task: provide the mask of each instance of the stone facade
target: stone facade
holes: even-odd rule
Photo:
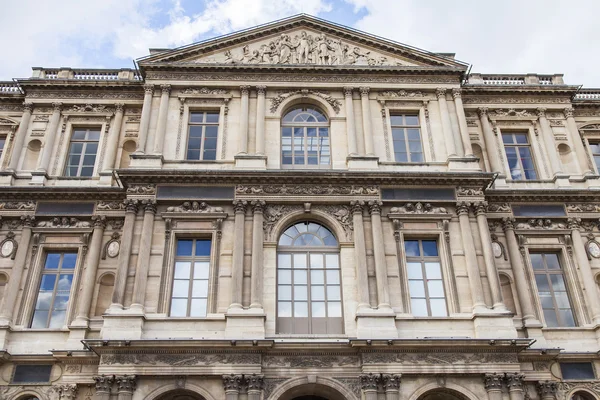
[[[85,70],[35,68],[32,78],[0,83],[0,135],[5,141],[0,163],[0,399],[137,400],[171,399],[288,400],[308,395],[332,400],[531,399],[600,398],[600,382],[595,378],[569,379],[560,368],[574,362],[600,369],[600,183],[595,151],[600,139],[600,90],[565,84],[561,75],[467,75],[468,65],[447,54],[433,54],[303,15],[174,50],[156,50],[138,61],[139,70]],[[282,239],[293,225],[301,223],[324,245],[293,246]],[[290,121],[290,142],[284,132],[291,110],[317,110],[320,120]],[[310,303],[299,259],[325,256],[311,267]],[[318,298],[318,269],[327,275],[327,303]],[[32,381],[28,366],[51,366],[43,381]],[[293,272],[294,285],[293,307],[283,277]],[[193,259],[193,274],[181,279],[179,267]],[[413,246],[435,246],[435,254],[415,255]],[[193,244],[196,253],[182,254],[182,241]],[[320,317],[318,304],[327,304],[327,316]],[[420,295],[417,286],[427,283],[427,294]],[[286,161],[293,144],[299,150]],[[192,131],[204,135],[194,143]],[[288,255],[295,268],[283,265]]]

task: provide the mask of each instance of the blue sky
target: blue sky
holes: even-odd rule
[[[600,0],[455,0],[159,0],[61,0],[54,2],[35,0],[0,0],[0,46],[3,50],[3,58],[0,64],[0,80],[30,76],[32,66],[55,67],[119,68],[133,66],[132,60],[144,56],[150,47],[175,47],[304,12],[374,34],[434,52],[454,52],[460,60],[472,64],[474,72],[493,73],[564,73],[566,83],[600,88],[600,54],[598,42],[600,27],[596,20],[600,12]]]

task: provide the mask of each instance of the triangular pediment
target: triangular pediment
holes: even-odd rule
[[[160,51],[138,60],[141,66],[180,64],[204,66],[209,65],[259,65],[292,66],[311,65],[329,67],[342,66],[438,68],[466,69],[468,65],[446,56],[417,49],[306,15],[300,15],[290,18],[175,49]]]

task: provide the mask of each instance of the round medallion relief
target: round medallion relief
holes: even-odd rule
[[[600,256],[600,246],[597,242],[593,241],[592,241],[588,243],[588,251],[591,256],[595,258],[599,258]]]
[[[120,243],[117,241],[113,241],[108,245],[107,250],[107,255],[112,258],[116,257],[119,253],[120,249]]]
[[[496,242],[492,242],[492,244],[493,254],[495,258],[499,258],[502,257],[503,252],[502,248],[500,244]]]
[[[15,248],[15,243],[11,240],[6,240],[2,245],[0,248],[0,255],[3,257],[7,257],[11,256]]]

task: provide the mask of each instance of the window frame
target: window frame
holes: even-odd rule
[[[279,130],[280,147],[279,151],[280,165],[282,169],[331,169],[333,164],[332,153],[332,138],[331,119],[322,107],[308,103],[297,104],[287,108],[281,115]],[[303,109],[311,108],[318,112],[326,118],[326,122],[284,122],[284,119],[288,114],[297,109]],[[295,164],[296,153],[294,149],[295,145],[294,141],[296,128],[302,128],[303,132],[302,140],[303,139],[302,150],[304,164]],[[292,132],[290,136],[291,140],[290,148],[292,163],[288,164],[284,163],[284,138],[289,136],[283,136],[284,128],[291,128]],[[327,134],[329,157],[329,162],[326,164],[321,164],[322,150],[323,147],[319,139],[325,138],[319,134],[323,128],[327,128]],[[308,164],[309,155],[308,157],[309,148],[308,139],[315,138],[317,141],[317,164]],[[308,128],[316,128],[316,136],[308,136]]]
[[[186,121],[186,134],[184,160],[187,162],[214,162],[219,159],[218,155],[219,145],[221,134],[222,113],[220,108],[190,108],[187,110]],[[189,159],[188,155],[190,139],[190,132],[192,127],[197,126],[202,127],[201,144],[199,151],[200,159]],[[215,159],[204,159],[204,144],[206,140],[206,126],[216,126],[217,130],[216,134],[215,153]],[[210,122],[205,122],[208,114],[212,114],[213,113],[218,116],[218,120],[216,123]],[[192,118],[193,114],[198,114],[203,113],[203,122],[192,122]]]
[[[39,250],[39,256],[36,261],[35,275],[35,279],[29,281],[31,285],[26,292],[31,294],[27,297],[30,304],[27,304],[27,315],[23,315],[27,329],[32,330],[41,330],[45,331],[62,330],[70,324],[73,313],[76,306],[76,296],[78,292],[79,282],[79,276],[83,259],[82,252],[77,248],[71,245],[62,247],[55,246],[43,248]],[[60,327],[53,328],[48,326],[52,316],[48,315],[46,327],[32,327],[35,315],[37,302],[43,277],[48,254],[55,254],[57,253],[64,254],[68,253],[76,255],[75,265],[73,269],[73,275],[69,295],[68,305],[65,311],[65,317],[64,324]],[[58,282],[56,282],[53,291],[53,301],[56,296],[56,289]],[[62,269],[60,268],[52,275],[59,276]],[[64,255],[61,259],[61,267],[64,257]]]
[[[568,277],[569,271],[567,271],[568,266],[565,257],[564,249],[543,247],[537,248],[527,248],[527,259],[532,277],[531,283],[537,302],[536,307],[541,320],[545,328],[554,329],[565,329],[576,328],[580,325],[576,305],[574,301],[574,288],[571,287]],[[573,317],[574,325],[572,326],[560,324],[561,318],[558,312],[559,308],[556,307],[557,302],[549,275],[559,275],[559,271],[563,279],[566,295],[569,302],[571,313]],[[557,326],[549,326],[546,320],[539,289],[536,280],[536,271],[540,271],[538,274],[542,275],[542,271],[547,278],[549,283],[550,292],[552,296],[553,308],[559,323]],[[545,260],[545,256],[541,256],[546,267],[543,269],[534,269],[531,254],[556,254],[560,269],[554,270],[549,274]]]
[[[71,179],[89,179],[94,177],[101,158],[101,146],[102,134],[104,131],[105,125],[81,125],[77,124],[71,126],[69,137],[66,147],[64,165],[62,176]],[[80,171],[84,168],[82,163],[85,157],[85,150],[89,143],[96,143],[97,145],[94,162],[91,175],[82,176]],[[71,146],[73,142],[78,143],[83,143],[82,151],[80,154],[80,159],[77,168],[77,175],[68,175],[69,167],[69,161],[71,153]],[[98,141],[88,140],[74,140],[73,137],[76,131],[85,130],[86,138],[90,131],[98,131]]]
[[[589,155],[594,166],[596,170],[596,175],[600,174],[600,138],[595,138],[591,140],[590,140],[586,138],[589,151]],[[592,146],[598,146],[599,150],[598,154],[593,152]],[[598,159],[595,159],[597,155]]]
[[[334,231],[325,224],[312,220],[300,220],[287,224],[276,238],[276,257],[275,304],[276,334],[282,336],[307,335],[344,336],[345,332],[344,302],[340,242]],[[301,223],[312,223],[326,228],[336,240],[337,245],[309,246],[279,245],[281,238],[287,230]],[[307,317],[294,317],[294,304],[298,301],[295,297],[295,284],[292,272],[298,269],[306,271],[306,284],[299,283],[300,286],[306,286],[306,300],[299,299],[300,303],[306,301],[307,305]],[[327,269],[324,263],[322,268],[311,268],[311,256],[315,253],[325,255],[332,254],[337,255],[337,269]],[[313,324],[313,318],[324,318],[325,326],[339,318],[341,325],[341,332],[314,333]],[[287,255],[288,253],[293,264],[295,254],[306,254],[306,268],[295,268],[291,265],[285,268],[280,268],[280,255]],[[326,317],[313,317],[312,302],[321,302],[325,303]],[[279,317],[280,302],[291,302],[292,315],[288,317]],[[295,331],[294,326],[296,318],[306,318],[308,333]],[[340,317],[329,317],[329,302],[340,302]],[[280,284],[279,279],[280,270],[285,269],[291,271],[291,284]],[[339,284],[327,284],[326,271],[338,271]],[[280,332],[281,325],[280,318],[290,318],[293,332]],[[311,271],[323,271],[323,284],[313,285]],[[328,286],[339,286],[339,300],[329,299]],[[280,299],[280,289],[282,285],[290,287],[291,293],[290,300]],[[313,286],[322,286],[324,291],[323,299],[313,299]]]
[[[9,381],[9,385],[21,385],[23,386],[32,385],[49,384],[52,380],[52,376],[53,364],[43,363],[38,364],[36,363],[16,363],[12,369],[11,376]],[[41,366],[50,367],[49,376],[47,381],[41,381],[21,382],[23,381],[15,382],[14,379],[17,372],[17,366]],[[33,395],[29,394],[22,398],[27,399]]]
[[[210,306],[209,302],[211,297],[211,278],[214,268],[212,264],[214,245],[213,238],[203,237],[190,237],[180,236],[175,238],[172,264],[173,265],[170,282],[171,291],[168,300],[167,313],[169,318],[206,318],[210,311]],[[178,261],[191,262],[187,296],[186,316],[173,316],[171,308],[174,299],[173,294],[175,282],[182,279],[176,279],[175,275],[176,271],[176,265]],[[194,316],[190,315],[191,311],[193,296],[194,268],[196,262],[208,262],[208,275],[206,279],[200,279],[207,281],[207,290],[205,315]],[[177,256],[177,250],[178,242],[185,240],[192,240],[192,256]],[[195,256],[196,245],[198,240],[203,241],[210,241],[210,254],[207,256]]]
[[[539,168],[536,161],[536,157],[531,132],[527,129],[518,130],[511,129],[513,130],[502,130],[500,133],[500,138],[504,154],[506,158],[506,164],[508,168],[507,172],[507,176],[510,176],[510,180],[515,181],[536,181],[541,180]],[[512,171],[510,167],[509,158],[507,151],[507,147],[512,147],[516,149],[517,159],[520,170],[522,174],[523,179],[515,179],[512,174]],[[519,148],[528,148],[531,156],[531,161],[535,175],[535,178],[531,179],[526,177],[525,172],[526,171],[523,166],[522,157]],[[516,143],[515,135],[524,135],[527,140],[525,144]],[[504,135],[511,135],[515,143],[504,143]]]
[[[390,132],[392,139],[392,146],[394,157],[394,162],[399,163],[420,164],[425,163],[425,148],[423,144],[423,125],[421,119],[421,113],[416,110],[410,111],[390,110],[389,115]],[[400,161],[396,159],[396,149],[395,145],[396,141],[394,138],[394,129],[400,129],[404,130],[404,142],[406,151],[407,159],[406,161]],[[408,129],[418,129],[419,135],[420,152],[422,160],[418,161],[414,161],[411,159],[413,154],[410,150],[410,143],[411,141],[408,137]],[[406,117],[415,117],[419,120],[417,125],[409,125],[405,123],[400,125],[394,125],[393,121],[393,117],[397,117],[401,116],[403,121],[406,121]]]

